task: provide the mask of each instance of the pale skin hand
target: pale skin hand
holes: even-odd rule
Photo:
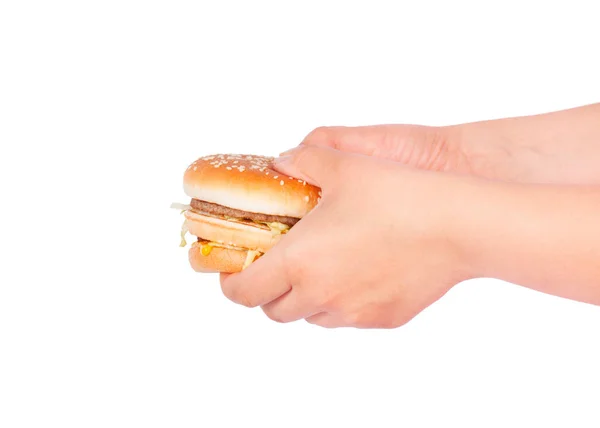
[[[550,185],[525,185],[477,180],[465,184],[464,192],[469,195],[466,218],[469,224],[461,227],[468,232],[460,239],[467,250],[467,258],[475,276],[497,278],[550,294],[585,302],[600,305],[600,186]]]
[[[515,282],[540,291],[600,305],[600,189],[592,187],[544,186],[507,183],[408,168],[393,162],[349,154],[328,148],[303,146],[281,161],[276,167],[286,174],[297,176],[323,188],[322,203],[292,229],[279,244],[243,272],[220,277],[224,294],[233,301],[251,307],[260,306],[271,319],[286,322],[302,319],[326,327],[344,326],[390,328],[402,325],[443,295],[454,285],[469,278],[492,277]]]
[[[451,237],[453,232],[440,208],[448,194],[438,174],[433,175],[392,163],[361,156],[348,154],[328,148],[305,147],[276,167],[284,173],[298,177],[320,186],[323,192],[321,203],[306,216],[272,249],[241,273],[221,276],[223,293],[233,301],[251,307],[260,306],[272,320],[287,322],[302,319],[327,327],[351,326],[362,327],[396,327],[406,322],[469,275],[460,251]]]
[[[429,170],[462,173],[497,180],[530,183],[600,184],[600,103],[587,106],[546,114],[472,123],[446,127],[433,127],[410,125],[385,125],[358,127],[327,127],[317,128],[306,137],[302,144],[332,147],[344,151],[392,160],[406,165]]]

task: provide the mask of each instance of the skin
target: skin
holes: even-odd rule
[[[279,244],[241,273],[221,276],[222,291],[229,299],[249,307],[261,306],[269,318],[283,323],[302,319],[326,327],[394,328],[403,325],[461,281],[488,276],[513,282],[539,291],[594,304],[600,304],[600,104],[551,114],[441,128],[400,125],[352,128],[319,128],[308,135],[302,145],[279,158],[275,166],[283,173],[306,180],[324,189],[321,203],[289,232]]]

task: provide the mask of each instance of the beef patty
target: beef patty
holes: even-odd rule
[[[259,222],[278,222],[287,225],[291,227],[296,224],[299,220],[298,218],[284,216],[270,215],[258,213],[253,213],[235,209],[216,204],[194,199],[192,199],[190,206],[195,210],[206,213],[215,215],[246,219]]]

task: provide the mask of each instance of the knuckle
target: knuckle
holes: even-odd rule
[[[398,327],[402,324],[399,320],[392,316],[383,316],[375,320],[371,321],[369,326],[373,328],[388,329],[392,329]]]
[[[249,295],[238,287],[232,286],[225,282],[221,282],[221,289],[224,295],[230,300],[245,307],[252,308],[257,306]]]
[[[223,294],[228,299],[233,301],[234,293],[233,289],[227,281],[221,280],[220,284],[221,286],[221,290]]]
[[[408,323],[412,318],[412,316],[411,316],[406,313],[402,311],[398,311],[400,312],[395,313],[390,322],[390,327],[388,328],[397,328],[402,326]]]
[[[344,315],[344,321],[350,325],[360,328],[393,329],[401,326],[407,323],[410,319],[403,311],[391,311],[384,308],[376,307],[371,308],[363,308],[362,310],[350,312]]]
[[[427,129],[427,140],[431,149],[426,159],[425,167],[428,169],[438,171],[443,169],[454,149],[452,148],[447,135],[441,128],[436,128],[432,127]]]
[[[304,145],[296,152],[292,159],[292,164],[296,167],[301,170],[303,165],[310,164],[314,157],[314,156],[318,149],[319,148],[314,146],[308,145]]]
[[[304,139],[303,143],[305,144],[316,143],[326,141],[330,138],[330,128],[325,126],[321,126],[312,130]]]
[[[305,319],[306,322],[312,325],[318,325],[318,319],[314,317],[309,317]]]
[[[342,297],[339,292],[334,292],[335,288],[326,286],[319,287],[320,294],[317,302],[321,306],[322,310],[327,312],[334,313],[345,313],[346,309]]]
[[[329,329],[337,328],[341,326],[331,314],[324,312],[320,313],[312,316],[305,319],[309,324]]]
[[[244,293],[240,293],[238,300],[239,304],[248,308],[254,308],[259,305],[257,305],[250,296]]]
[[[341,308],[336,299],[332,299],[328,298],[325,296],[321,296],[321,298],[316,300],[317,303],[322,311],[333,313],[338,313],[342,312]]]
[[[340,317],[344,325],[351,326],[356,326],[359,322],[361,317],[359,313],[354,311],[343,311]]]
[[[286,321],[282,316],[271,309],[267,307],[268,308],[263,308],[263,311],[268,318],[278,323],[285,323]]]
[[[326,300],[323,296],[324,293],[320,284],[312,284],[309,286],[303,288],[304,298],[305,300],[311,307],[320,312],[327,312],[328,311]]]
[[[305,276],[307,268],[306,261],[310,260],[305,257],[301,248],[297,246],[285,248],[282,254],[283,261],[282,262],[285,270],[284,274],[289,284],[299,284],[301,279]]]

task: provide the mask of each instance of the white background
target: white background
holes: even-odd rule
[[[570,0],[559,7],[523,2],[364,2],[358,7],[347,2],[107,1],[4,1],[0,8],[0,179],[2,192],[0,232],[0,427],[92,427],[501,426],[600,426],[600,308],[540,294],[499,281],[479,280],[461,284],[403,328],[389,331],[327,330],[301,322],[284,325],[273,323],[259,311],[238,307],[222,297],[217,277],[196,275],[187,264],[186,250],[178,248],[181,216],[169,207],[172,201],[187,202],[180,185],[185,167],[198,157],[215,152],[274,154],[296,145],[306,133],[318,125],[353,125],[397,122],[438,125],[550,111],[600,101],[599,27],[597,13]]]

